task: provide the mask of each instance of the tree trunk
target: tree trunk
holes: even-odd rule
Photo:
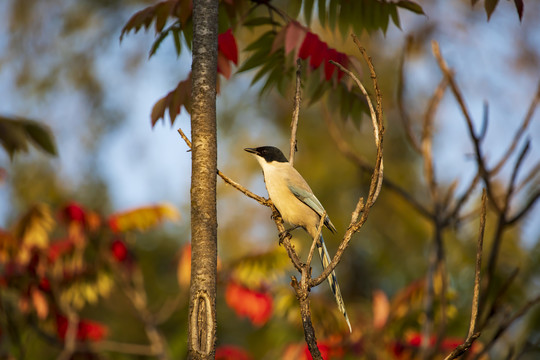
[[[215,302],[216,294],[217,238],[216,186],[217,166],[216,105],[218,0],[193,0],[193,41],[191,129],[192,133],[192,172],[191,195],[191,229],[192,253],[188,343],[188,359],[215,359],[216,313]]]

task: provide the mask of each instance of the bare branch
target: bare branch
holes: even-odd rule
[[[540,197],[540,191],[537,191],[536,193],[531,196],[525,206],[513,217],[507,220],[507,225],[512,225],[516,222],[520,220],[524,215],[526,215]]]
[[[433,121],[436,110],[443,96],[448,83],[447,77],[445,75],[434,92],[429,102],[424,118],[421,140],[421,146],[422,156],[424,160],[424,172],[432,200],[435,204],[438,202],[437,182],[435,176],[434,166],[432,152],[433,128]]]
[[[374,170],[372,175],[367,199],[365,203],[360,199],[352,216],[352,221],[347,230],[332,260],[318,277],[309,281],[309,286],[312,287],[316,286],[326,279],[335,268],[339,262],[352,237],[363,225],[367,219],[369,212],[380,192],[383,180],[383,137],[384,131],[382,113],[382,96],[378,87],[376,74],[371,60],[359,42],[356,36],[353,35],[353,39],[362,54],[370,69],[371,77],[376,94],[377,108],[377,112],[375,112],[372,102],[364,86],[353,73],[339,64],[332,61],[331,62],[352,78],[365,96],[369,106],[372,121],[377,152]],[[360,219],[358,219],[358,213],[362,213]]]
[[[228,184],[232,186],[249,197],[255,200],[261,204],[265,206],[271,207],[271,201],[255,194],[248,190],[246,188],[234,181],[223,173],[218,169],[217,174]],[[180,127],[177,131],[184,140],[189,148],[191,149],[191,142]]]
[[[403,96],[404,88],[404,67],[405,55],[412,41],[412,37],[408,35],[407,39],[406,44],[403,50],[400,58],[398,75],[397,94],[397,103],[401,120],[408,140],[412,147],[417,153],[421,153],[422,151],[421,147],[418,141],[413,132],[412,126],[408,115],[405,108],[403,101],[404,95]]]
[[[297,149],[297,128],[299,119],[299,115],[301,99],[301,59],[299,58],[297,59],[296,82],[296,86],[294,100],[293,117],[292,115],[291,128],[290,151],[289,162],[292,167],[294,164],[294,156]]]
[[[487,194],[496,210],[500,212],[501,208],[497,201],[496,197],[491,185],[490,177],[490,173],[488,170],[483,157],[480,142],[480,137],[476,135],[472,119],[461,92],[457,85],[452,72],[449,68],[447,63],[442,57],[438,43],[436,41],[432,41],[432,50],[440,69],[448,79],[451,90],[465,118],[469,132],[469,134],[472,140],[475,151],[476,159],[478,167],[478,171],[485,184]]]
[[[458,358],[462,355],[467,351],[469,350],[473,343],[480,335],[480,333],[477,333],[467,338],[465,342],[457,347],[447,356],[446,356],[444,360],[450,360]]]
[[[525,132],[530,123],[536,109],[536,108],[540,102],[540,83],[539,83],[534,97],[529,107],[526,115],[521,125],[516,132],[513,140],[506,152],[498,163],[494,167],[491,171],[493,175],[498,172],[502,168],[509,158],[515,149]]]
[[[513,323],[524,315],[534,306],[540,303],[540,295],[534,298],[526,303],[512,316],[503,321],[499,326],[497,330],[489,342],[487,342],[481,352],[478,356],[486,353],[495,343],[500,337]]]
[[[482,199],[480,221],[480,225],[477,246],[475,269],[475,277],[472,303],[471,318],[468,335],[467,337],[470,338],[475,334],[476,330],[476,325],[478,320],[479,312],[480,281],[481,262],[482,258],[483,242],[486,223],[486,200],[487,196],[485,188],[482,193]]]
[[[484,317],[481,324],[476,327],[482,330],[486,326],[490,319],[492,315],[494,315],[503,297],[506,293],[510,287],[510,286],[514,281],[519,273],[519,269],[520,268],[516,267],[505,281],[498,291],[491,305],[488,310],[484,310]]]

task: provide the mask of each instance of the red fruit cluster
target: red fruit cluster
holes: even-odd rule
[[[253,290],[232,281],[227,286],[225,297],[227,303],[236,313],[239,317],[247,317],[255,326],[261,326],[265,324],[272,314],[273,304],[273,298],[266,292]]]

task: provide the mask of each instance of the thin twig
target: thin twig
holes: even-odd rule
[[[297,60],[296,81],[296,85],[294,99],[294,105],[291,126],[290,151],[289,162],[292,167],[294,164],[294,156],[297,149],[297,130],[299,118],[299,114],[301,101],[301,60],[299,57]]]
[[[377,152],[374,170],[372,175],[367,199],[365,203],[363,199],[359,199],[352,217],[353,222],[349,225],[345,234],[332,260],[317,278],[312,279],[308,282],[310,287],[316,286],[326,279],[335,268],[339,262],[345,250],[348,246],[353,236],[363,225],[367,219],[369,212],[380,192],[383,180],[383,140],[384,130],[382,112],[382,96],[378,87],[376,74],[370,58],[366,53],[364,48],[360,45],[358,40],[353,34],[353,39],[363,56],[368,65],[376,95],[377,107],[377,112],[375,112],[370,97],[362,84],[354,74],[340,64],[330,61],[341,70],[352,78],[365,96],[369,106],[372,121]],[[357,218],[361,210],[360,220]]]
[[[485,188],[482,193],[481,207],[479,235],[478,236],[476,257],[475,270],[475,277],[473,295],[471,314],[471,319],[469,328],[468,337],[469,339],[476,331],[479,314],[480,283],[480,277],[482,257],[484,235],[486,223],[486,218],[487,196]]]
[[[232,186],[249,197],[255,200],[261,204],[265,206],[271,207],[272,202],[269,200],[255,194],[250,191],[227,176],[218,169],[217,174],[228,184]],[[191,150],[191,142],[180,127],[177,131],[186,143]]]
[[[508,318],[500,324],[498,328],[493,336],[484,346],[480,354],[478,354],[479,357],[484,354],[491,349],[491,348],[500,337],[513,323],[524,315],[534,306],[540,303],[540,295],[534,298],[523,305],[518,311],[514,313],[514,315]]]
[[[491,171],[492,174],[496,174],[504,165],[507,161],[515,149],[530,123],[535,111],[537,107],[540,102],[540,83],[539,83],[534,97],[529,107],[526,115],[521,125],[518,129],[511,144],[508,148],[506,152],[502,157],[500,161],[495,165]]]
[[[462,94],[455,81],[453,73],[444,59],[441,54],[439,46],[436,41],[432,41],[432,51],[442,72],[448,79],[450,87],[466,121],[470,137],[471,137],[475,151],[476,159],[478,167],[478,172],[484,181],[487,194],[496,210],[500,213],[501,207],[497,201],[494,190],[492,188],[489,169],[488,170],[483,157],[480,142],[480,137],[476,135],[473,123],[472,118],[466,105]]]
[[[403,101],[404,95],[404,67],[405,55],[412,41],[412,37],[408,35],[407,40],[401,55],[399,65],[398,79],[397,90],[397,103],[401,120],[408,140],[412,147],[416,152],[420,154],[422,152],[421,147],[417,139],[414,135],[410,119],[406,111]]]

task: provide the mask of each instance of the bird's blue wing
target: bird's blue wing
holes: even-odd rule
[[[289,184],[288,187],[291,192],[301,201],[312,209],[321,216],[324,216],[325,210],[320,202],[311,191]],[[330,220],[328,216],[326,216],[324,222],[328,229],[329,229],[333,232],[337,231],[334,226]]]

